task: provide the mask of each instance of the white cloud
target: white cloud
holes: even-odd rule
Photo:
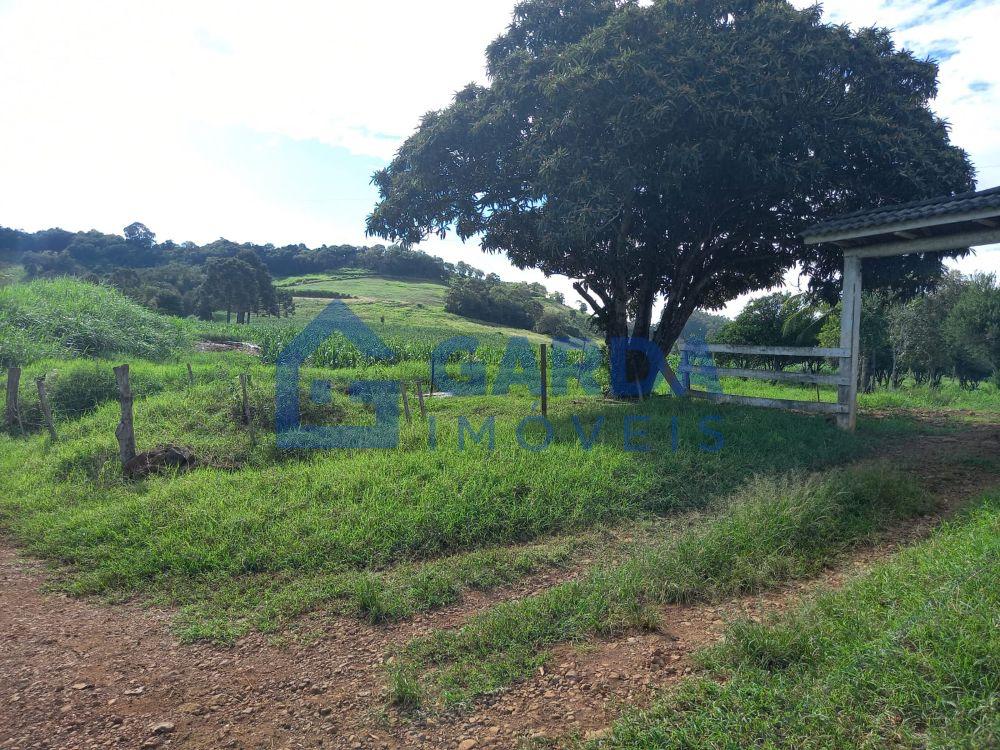
[[[426,110],[445,105],[454,91],[483,74],[483,48],[507,24],[512,3],[439,0],[432,2],[210,2],[138,3],[119,0],[85,4],[68,0],[16,0],[0,7],[0,84],[6,112],[0,120],[0,222],[30,228],[57,225],[115,230],[138,215],[176,238],[211,239],[224,233],[249,239],[287,237],[290,242],[320,233],[327,240],[359,241],[363,212],[354,227],[336,226],[309,207],[293,212],[275,205],[265,190],[239,181],[198,150],[192,134],[202,129],[238,128],[343,147],[387,159]]]

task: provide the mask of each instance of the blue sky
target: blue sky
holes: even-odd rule
[[[204,242],[223,236],[238,241],[321,244],[364,243],[364,218],[376,200],[369,175],[388,160],[425,111],[446,105],[452,93],[471,80],[483,80],[483,49],[508,23],[514,0],[430,0],[420,3],[386,0],[355,4],[320,0],[142,3],[113,0],[89,4],[73,0],[0,0],[0,85],[5,115],[0,118],[0,224],[32,230],[51,226],[116,231],[136,219],[145,222],[163,238]],[[979,170],[981,187],[1000,185],[1000,51],[994,35],[1000,26],[1000,0],[831,0],[824,5],[829,20],[860,26],[878,24],[893,27],[900,44],[941,61],[941,93],[934,107],[952,123],[954,141],[970,151]],[[476,246],[434,240],[423,249],[451,260],[462,259],[508,278],[541,280],[553,289],[570,290],[568,280],[513,270],[502,257],[483,255]],[[1000,251],[992,249],[960,263],[961,270],[1000,270]],[[733,313],[745,300],[738,300],[727,309]]]

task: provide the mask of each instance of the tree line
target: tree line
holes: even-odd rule
[[[96,283],[107,283],[149,308],[166,314],[211,319],[214,311],[225,310],[227,321],[248,322],[252,314],[274,316],[288,314],[294,309],[291,294],[275,287],[269,269],[254,247],[233,246],[230,253],[182,253],[172,242],[156,243],[155,233],[138,221],[125,228],[121,236],[93,232],[71,233],[59,228],[28,234],[0,227],[0,258],[22,263],[29,278],[75,276]]]
[[[554,337],[584,337],[592,334],[589,318],[583,311],[570,309],[564,305],[564,296],[557,292],[549,294],[544,286],[538,283],[504,282],[495,274],[487,274],[460,262],[450,283],[445,303],[445,311],[465,317],[512,327],[528,329]]]
[[[988,379],[1000,386],[1000,286],[994,274],[975,274],[968,276],[951,271],[929,292],[909,299],[886,291],[874,290],[863,294],[860,340],[861,345],[859,387],[865,393],[880,387],[897,389],[906,378],[937,388],[946,376],[955,379],[962,388],[973,390]],[[751,301],[733,321],[723,326],[709,339],[714,343],[756,345],[838,347],[840,339],[840,306],[809,302],[808,296],[776,293]],[[718,362],[725,366],[782,368],[783,363],[775,358],[757,356],[717,355]],[[817,369],[825,363],[821,358],[806,362],[806,368]]]
[[[112,284],[131,298],[152,309],[171,315],[210,318],[213,311],[224,310],[228,321],[244,322],[251,315],[286,315],[294,309],[291,293],[275,288],[272,277],[321,272],[345,268],[361,268],[381,275],[444,282],[459,274],[485,274],[460,262],[460,269],[433,256],[399,247],[338,245],[310,248],[302,244],[279,247],[269,244],[236,243],[223,238],[203,246],[190,242],[156,241],[156,233],[138,221],[125,228],[120,236],[93,231],[73,232],[57,228],[31,233],[0,226],[0,260],[23,265],[28,278],[71,276]]]
[[[553,336],[581,336],[591,333],[586,314],[563,307],[562,294],[549,295],[542,284],[507,283],[462,261],[452,264],[428,254],[396,246],[375,245],[370,247],[342,245],[313,248],[301,245],[240,244],[223,239],[201,246],[192,243],[156,242],[156,234],[141,222],[128,225],[120,235],[52,229],[31,233],[0,227],[0,258],[22,264],[29,278],[71,276],[112,284],[131,298],[152,309],[171,315],[210,318],[214,311],[225,310],[227,321],[245,322],[252,315],[286,315],[295,309],[291,292],[275,288],[272,277],[310,274],[356,267],[379,275],[448,283],[446,310],[465,317],[536,331]]]
[[[456,266],[422,252],[379,244],[371,246],[327,245],[313,248],[300,244],[277,247],[272,244],[237,243],[223,238],[204,245],[189,242],[177,243],[171,240],[156,243],[156,234],[137,221],[125,229],[121,235],[101,233],[97,231],[73,232],[57,228],[31,233],[0,226],[0,258],[23,265],[30,277],[68,275],[82,276],[89,272],[108,273],[118,268],[149,269],[172,265],[203,266],[209,259],[233,257],[244,251],[254,252],[273,276],[280,277],[322,272],[344,268],[358,268],[384,275],[444,282],[456,272]]]

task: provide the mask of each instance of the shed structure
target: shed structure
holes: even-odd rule
[[[1000,186],[990,189],[877,208],[841,216],[815,224],[801,234],[806,245],[831,245],[843,252],[844,262],[840,343],[838,348],[806,347],[747,346],[715,344],[695,346],[679,341],[681,360],[680,371],[687,395],[717,402],[835,414],[839,427],[852,431],[856,428],[862,289],[862,259],[940,252],[1000,243]],[[838,386],[837,403],[764,398],[710,392],[691,389],[691,374],[705,374],[707,368],[692,364],[692,358],[705,352],[777,357],[836,359],[839,363],[836,374],[798,373],[776,370],[710,368],[719,375]]]
[[[883,258],[918,253],[942,252],[1000,243],[1000,186],[989,189],[890,206],[850,214],[813,225],[802,234],[804,242],[810,245],[831,244],[843,250],[844,260],[840,349],[848,353],[840,361],[839,374],[848,381],[839,385],[838,404],[847,407],[838,413],[838,424],[845,429],[854,430],[856,426],[858,376],[859,372],[862,277],[862,260],[866,258]]]

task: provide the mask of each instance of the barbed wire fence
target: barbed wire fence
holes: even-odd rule
[[[60,432],[73,422],[94,413],[99,407],[117,400],[120,408],[120,418],[114,430],[123,467],[136,457],[137,416],[134,404],[165,390],[193,390],[200,385],[227,383],[233,400],[230,419],[246,431],[251,448],[258,447],[258,427],[266,427],[266,415],[272,413],[271,404],[263,402],[261,392],[251,387],[250,368],[234,367],[222,362],[195,369],[190,362],[178,361],[176,371],[160,372],[153,381],[140,369],[139,386],[133,394],[133,374],[128,364],[94,363],[93,370],[83,366],[76,371],[63,372],[57,369],[46,372],[32,371],[35,388],[29,388],[20,366],[9,366],[6,373],[6,403],[0,431],[14,438],[25,438],[47,431],[50,444],[61,441]],[[430,399],[454,394],[438,391],[444,382],[454,382],[447,372],[448,365],[461,366],[457,361],[436,361],[432,355],[429,362],[429,377],[386,378],[397,383],[403,416],[407,425],[411,425],[418,414],[422,422],[429,422]],[[540,343],[537,371],[538,387],[531,390],[541,397],[532,408],[547,416],[550,392],[549,377],[556,378],[554,348]],[[192,410],[185,423],[185,430],[208,432],[219,428],[212,415],[216,413],[202,404],[192,404]],[[335,378],[316,382],[324,385],[327,394],[337,385],[337,391],[350,396],[349,377],[345,384]],[[141,436],[141,421],[150,417],[140,411],[138,430]],[[180,446],[158,445],[158,449]],[[315,416],[303,413],[307,419]]]
[[[7,369],[3,429],[12,438],[26,438],[46,431],[52,444],[60,440],[59,426],[93,414],[99,406],[117,400],[122,414],[115,431],[123,466],[136,456],[136,427],[135,400],[156,393],[133,393],[132,375],[128,363],[115,367],[108,367],[108,376],[114,375],[116,397],[96,397],[94,402],[75,406],[62,401],[54,403],[49,389],[62,378],[73,377],[72,373],[66,375],[47,373],[34,376],[34,390],[28,390],[21,367],[12,366]],[[190,362],[178,364],[178,376],[167,379],[184,383],[188,389],[211,383],[227,382],[231,387],[235,398],[233,420],[246,429],[252,445],[257,445],[256,417],[267,412],[256,400],[249,372],[233,373],[229,368],[213,377],[205,377],[204,371],[196,373]],[[398,380],[407,424],[411,424],[413,416],[410,409],[410,392],[415,395],[420,419],[426,421],[428,410],[427,401],[433,394],[428,381],[421,379]],[[207,431],[212,427],[207,419],[199,425]]]

